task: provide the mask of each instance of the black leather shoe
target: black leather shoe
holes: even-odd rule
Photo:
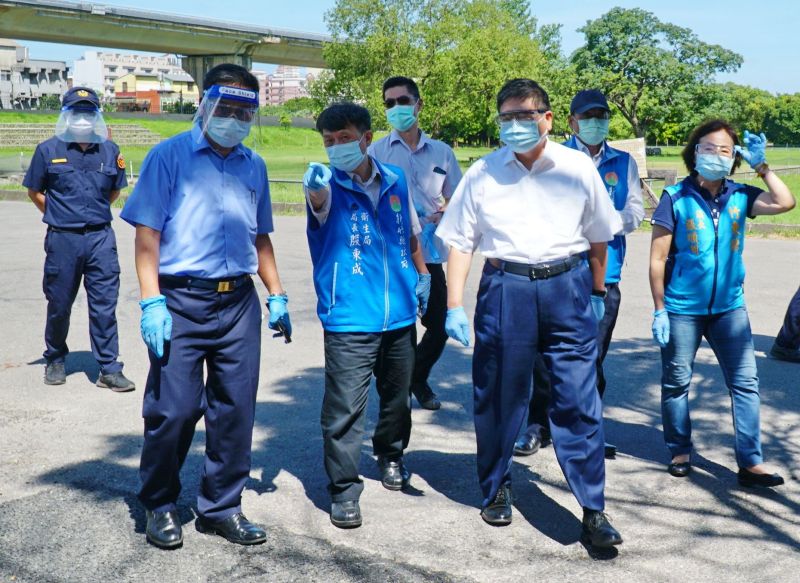
[[[771,358],[788,362],[800,363],[800,349],[794,349],[782,347],[775,343],[774,343],[770,350],[769,355]]]
[[[541,441],[538,435],[523,434],[514,444],[513,455],[518,456],[529,456],[537,453],[541,446]]]
[[[100,375],[95,385],[102,388],[107,388],[115,392],[129,392],[135,390],[135,384],[124,376],[122,372],[110,373],[112,374]]]
[[[216,534],[235,544],[248,545],[260,544],[266,542],[266,532],[262,529],[249,521],[242,513],[237,513],[224,520],[216,522],[211,521],[202,517],[198,517],[195,522],[196,528],[199,532],[209,534]]]
[[[362,517],[358,500],[348,500],[340,502],[332,502],[331,507],[330,519],[332,524],[337,527],[343,529],[356,528],[362,526]]]
[[[66,380],[65,366],[64,362],[54,362],[46,364],[44,383],[48,385],[58,385],[65,384]]]
[[[779,486],[784,484],[784,478],[777,473],[773,474],[759,474],[751,472],[741,467],[738,472],[738,481],[740,485],[748,487],[758,487],[769,488]]]
[[[492,502],[486,507],[481,510],[481,518],[487,523],[493,526],[503,526],[511,524],[512,520],[512,500],[511,487],[508,483],[501,486]]]
[[[668,471],[672,476],[677,477],[684,477],[688,476],[691,471],[691,463],[687,461],[688,462],[670,463],[668,466]]]
[[[607,516],[603,512],[585,509],[583,519],[582,536],[583,540],[594,547],[603,548],[609,548],[621,544],[623,540],[620,534],[610,523]]]
[[[617,452],[617,447],[614,445],[605,442],[604,447],[604,455],[605,459],[615,459]]]
[[[381,473],[381,480],[384,487],[390,490],[401,490],[408,482],[410,478],[410,473],[404,465],[402,457],[395,460],[390,460],[380,455],[377,462]]]
[[[436,395],[426,383],[422,385],[412,385],[412,392],[416,398],[419,404],[423,409],[430,410],[440,410],[441,404]]]
[[[175,511],[159,512],[155,512],[147,510],[146,540],[155,546],[164,549],[171,549],[181,546],[183,541],[182,528]]]

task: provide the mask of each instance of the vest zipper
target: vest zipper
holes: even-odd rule
[[[329,316],[332,310],[335,305],[335,296],[337,280],[338,268],[338,262],[334,262],[334,266],[332,282],[331,296],[331,300],[328,311]]]
[[[389,294],[388,263],[385,240],[382,234],[379,223],[379,216],[377,205],[374,209],[375,221],[375,226],[378,234],[381,240],[383,256],[384,276],[385,285],[384,289],[385,301],[385,316],[383,328],[384,332],[388,328],[389,314],[390,309]],[[382,192],[381,197],[384,196]],[[379,198],[379,204],[380,202],[380,196]]]
[[[708,314],[711,315],[716,293],[719,261],[718,256],[718,221],[715,223],[710,206],[702,197],[698,197],[702,202],[714,227],[714,266],[711,292],[708,307]]]

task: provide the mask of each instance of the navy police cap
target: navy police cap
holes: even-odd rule
[[[571,101],[570,111],[571,115],[584,113],[588,110],[598,108],[610,111],[606,98],[602,92],[596,89],[585,90],[579,91]]]
[[[93,107],[99,110],[100,106],[100,101],[95,91],[87,87],[73,87],[64,94],[62,100],[62,107],[72,107],[79,105]]]

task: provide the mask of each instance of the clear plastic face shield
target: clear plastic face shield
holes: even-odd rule
[[[254,124],[259,128],[258,103],[258,93],[252,90],[239,87],[220,85],[212,85],[204,94],[194,119],[194,123],[199,124],[202,131],[201,136],[205,135],[217,144],[225,148],[232,148],[242,142],[250,133],[251,128]]]
[[[55,134],[58,139],[67,143],[102,143],[108,140],[108,129],[100,110],[88,103],[78,103],[71,106],[63,107],[56,125]]]

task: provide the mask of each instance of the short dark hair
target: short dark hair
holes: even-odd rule
[[[548,94],[538,83],[530,79],[524,78],[516,78],[506,82],[500,90],[497,96],[497,110],[499,111],[504,102],[512,98],[524,100],[528,98],[532,98],[542,106],[549,110],[551,108]]]
[[[354,126],[362,134],[371,129],[371,118],[368,110],[364,107],[351,102],[339,102],[328,106],[318,117],[316,121],[316,129],[320,134],[325,130],[333,132],[342,130],[349,126]]]
[[[382,91],[382,95],[385,99],[385,94],[387,90],[396,87],[405,87],[408,91],[416,100],[420,100],[420,94],[418,86],[414,80],[410,78],[401,76],[389,77],[383,84]]]
[[[740,144],[738,136],[732,125],[723,119],[711,119],[698,126],[691,132],[686,145],[682,152],[682,158],[687,169],[691,175],[696,174],[696,147],[700,141],[700,139],[709,134],[723,129],[732,139],[735,146]],[[741,157],[739,153],[734,153],[734,162],[730,174],[734,173],[741,163]]]
[[[224,63],[214,67],[207,72],[203,80],[203,90],[207,90],[214,85],[229,85],[234,84],[241,85],[248,89],[259,92],[259,83],[257,78],[244,67],[236,64],[228,63]]]

